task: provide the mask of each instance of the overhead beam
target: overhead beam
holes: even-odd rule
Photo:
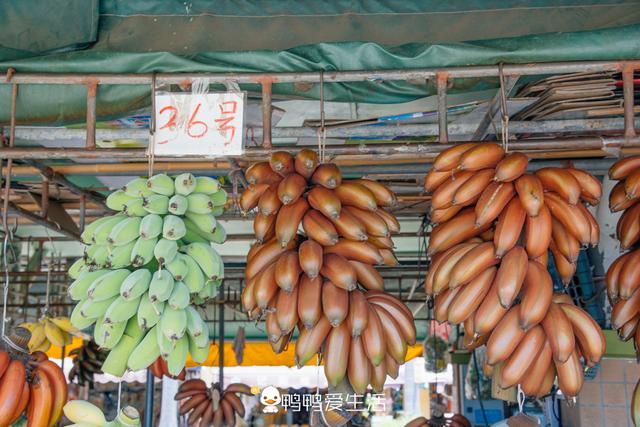
[[[53,231],[64,235],[72,239],[77,241],[81,241],[80,235],[66,230],[56,223],[42,217],[32,212],[26,210],[16,205],[12,202],[8,202],[8,213],[16,214],[29,220],[34,223],[42,226]]]

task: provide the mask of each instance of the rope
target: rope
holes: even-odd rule
[[[524,414],[524,409],[525,395],[519,383],[517,386],[517,399],[519,410],[519,412]]]
[[[320,163],[325,163],[326,134],[325,121],[325,111],[324,88],[324,72],[322,69],[320,72],[320,127],[317,132],[318,136],[318,148]]]
[[[151,104],[150,127],[150,145],[147,152],[148,158],[148,175],[149,177],[153,176],[154,169],[155,155],[155,130],[156,125],[155,120],[155,113],[156,83],[156,74],[155,71],[152,75],[151,90]]]
[[[501,62],[499,65],[500,97],[501,107],[501,117],[502,127],[501,131],[502,145],[505,151],[508,152],[509,132],[508,126],[509,122],[509,117],[507,103],[507,96],[505,91],[505,87],[506,83],[503,71],[503,65]]]

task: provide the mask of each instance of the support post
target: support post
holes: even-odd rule
[[[26,210],[16,205],[15,203],[8,201],[8,197],[5,202],[7,207],[8,212],[12,212],[29,220],[34,223],[45,227],[55,232],[60,233],[77,241],[82,241],[79,235],[64,229],[57,224],[34,213]]]
[[[631,65],[626,65],[622,72],[623,82],[624,108],[624,114],[625,136],[626,137],[632,138],[636,136],[634,117],[634,80],[633,76],[634,70]]]
[[[264,149],[272,149],[272,138],[271,134],[272,122],[272,83],[271,79],[265,79],[261,82],[262,88],[262,108],[263,130],[262,145]]]
[[[86,218],[86,195],[81,193],[80,198],[80,214],[79,225],[79,229],[81,233],[83,232],[85,228]]]
[[[147,369],[147,374],[145,396],[144,424],[144,427],[153,427],[153,417],[154,395],[154,377],[150,369]]]
[[[47,176],[43,175],[42,178],[42,182],[41,205],[41,215],[43,219],[46,219],[48,215],[49,203],[49,180]]]
[[[439,72],[436,74],[437,94],[438,120],[439,132],[439,143],[448,143],[448,131],[447,108],[447,92],[448,74],[445,72]]]
[[[86,128],[86,148],[90,150],[96,150],[96,106],[97,82],[92,82],[87,84],[87,105]]]
[[[221,295],[219,302],[219,323],[218,327],[219,353],[219,378],[220,390],[224,390],[224,354],[225,332],[224,322],[225,312],[225,308],[224,303],[225,301],[223,283],[219,289],[219,295]]]

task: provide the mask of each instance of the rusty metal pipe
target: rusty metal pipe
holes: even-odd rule
[[[89,150],[96,150],[96,104],[97,84],[94,82],[87,84],[87,104],[86,127],[86,148]]]
[[[447,91],[448,77],[446,72],[441,72],[436,75],[437,95],[438,122],[439,134],[439,142],[445,144],[449,142],[447,110]]]
[[[263,130],[262,141],[262,147],[271,151],[272,145],[272,137],[271,133],[272,125],[272,82],[270,79],[266,79],[261,83],[262,87],[262,126]]]

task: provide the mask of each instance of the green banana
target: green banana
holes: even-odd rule
[[[159,270],[154,272],[149,286],[149,298],[151,302],[164,301],[168,300],[172,292],[174,285],[174,280],[172,276],[168,271],[164,270]]]
[[[178,240],[182,238],[186,233],[186,227],[183,221],[180,217],[173,215],[167,215],[164,217],[163,228],[163,238],[171,240]]]
[[[128,217],[114,226],[109,234],[107,239],[108,243],[114,246],[119,246],[124,245],[138,238],[141,219],[140,217]]]
[[[154,326],[159,322],[161,314],[163,313],[165,305],[165,301],[153,302],[149,299],[149,294],[146,293],[141,296],[137,314],[139,325],[142,329],[147,330]]]
[[[87,268],[88,268],[83,258],[79,258],[70,266],[67,273],[70,278],[74,280],[75,280],[81,276],[84,272],[88,271]]]
[[[144,209],[143,204],[144,198],[135,198],[125,203],[123,211],[127,216],[134,217],[141,217],[146,215],[147,211]]]
[[[169,263],[165,264],[165,269],[168,270],[176,281],[182,281],[188,272],[188,266],[186,262],[187,255],[180,253],[178,253],[174,259]]]
[[[201,291],[205,284],[206,280],[204,275],[202,271],[194,259],[187,255],[183,255],[182,259],[185,263],[187,267],[187,271],[186,275],[182,280],[189,289],[191,293],[197,293]]]
[[[194,362],[201,364],[205,362],[209,356],[210,348],[208,342],[207,345],[202,347],[198,347],[194,339],[189,336],[189,352],[191,357]]]
[[[132,352],[128,358],[127,365],[130,369],[135,371],[147,368],[149,366],[160,356],[160,349],[157,340],[157,326],[155,326],[149,330],[141,341]]]
[[[175,215],[182,215],[186,212],[188,205],[188,201],[186,197],[180,194],[176,194],[170,198],[169,203],[168,211]]]
[[[105,203],[108,208],[117,211],[122,211],[126,203],[132,199],[139,197],[137,196],[131,196],[127,194],[122,190],[118,190],[113,192],[106,198]]]
[[[114,323],[127,321],[137,313],[141,297],[126,300],[119,295],[114,302],[110,305],[105,314],[104,319],[105,323]]]
[[[133,352],[137,345],[141,342],[145,335],[144,331],[139,327],[137,317],[135,316],[127,322],[127,326],[123,335],[119,342],[109,353],[102,366],[103,372],[113,375],[117,377],[122,377],[126,371],[128,359]]]
[[[172,292],[167,302],[171,308],[175,310],[184,309],[189,305],[190,297],[190,292],[188,287],[184,283],[180,281],[176,281],[173,288]]]
[[[174,183],[175,193],[181,195],[187,196],[193,192],[196,186],[196,178],[190,173],[183,173],[174,178]]]
[[[119,294],[120,286],[130,273],[130,271],[126,269],[110,270],[108,273],[100,276],[92,282],[91,286],[88,288],[87,295],[90,299],[96,302],[110,299]]]
[[[185,309],[187,313],[187,332],[190,337],[195,341],[196,346],[201,347],[208,346],[209,340],[209,331],[208,326],[194,307],[190,306]]]
[[[224,207],[228,199],[228,195],[226,191],[222,188],[220,188],[217,192],[210,194],[209,197],[215,207]]]
[[[76,305],[72,311],[70,318],[72,325],[80,330],[85,329],[92,325],[92,324],[96,322],[97,318],[93,317],[94,318],[85,317],[81,312],[84,301],[81,301]]]
[[[81,239],[83,243],[88,244],[94,243],[93,237],[97,228],[104,224],[105,222],[110,221],[113,217],[118,215],[108,216],[100,218],[87,225],[86,226],[81,235]]]
[[[145,239],[141,237],[136,240],[130,255],[130,262],[132,266],[136,267],[140,267],[148,263],[154,259],[154,249],[158,239],[157,238]]]
[[[156,328],[156,341],[160,350],[161,356],[166,360],[169,356],[175,349],[175,343],[166,337],[163,332],[161,324],[159,323]]]
[[[87,272],[82,273],[79,277],[72,282],[68,289],[68,294],[70,295],[71,299],[77,301],[86,299],[88,290],[94,281],[100,277],[110,273],[110,270],[102,269],[98,270]]]
[[[214,205],[210,198],[206,194],[200,193],[193,193],[187,196],[188,203],[187,212],[190,212],[198,214],[207,214],[213,212]]]
[[[118,246],[111,248],[111,252],[107,258],[105,265],[108,268],[115,269],[127,267],[131,265],[131,260],[133,248],[135,247],[136,239],[124,245]]]
[[[91,245],[86,248],[85,255],[85,261],[91,266],[101,268],[105,267],[110,252],[109,251],[110,248],[106,245]]]
[[[88,318],[96,318],[104,315],[106,311],[111,304],[118,297],[113,297],[108,299],[100,301],[96,301],[88,299],[82,303],[80,308],[82,316]]]
[[[210,241],[214,243],[221,244],[225,242],[227,237],[226,229],[224,227],[222,223],[218,222],[216,228],[209,238]]]
[[[197,295],[205,301],[212,299],[216,297],[218,288],[221,284],[222,280],[218,280],[212,281],[207,282],[203,288]]]
[[[211,214],[196,214],[188,211],[185,215],[189,222],[193,224],[197,229],[202,231],[206,233],[214,233],[217,223],[216,217]]]
[[[148,196],[143,199],[143,208],[149,213],[153,214],[164,215],[168,213],[169,199],[167,196],[158,194],[153,194]]]
[[[155,214],[149,214],[142,219],[138,233],[141,239],[152,239],[158,237],[162,233],[163,221],[162,216]]]
[[[154,248],[154,255],[160,265],[164,265],[171,262],[175,257],[178,250],[178,246],[176,241],[164,238],[159,239]]]
[[[127,322],[109,323],[104,322],[102,317],[97,319],[94,331],[94,340],[101,348],[112,349],[120,341],[127,325]]]
[[[115,226],[123,221],[128,218],[126,215],[119,214],[107,217],[107,221],[104,221],[95,231],[92,238],[92,243],[99,245],[106,245],[109,243],[108,238],[111,232]]]
[[[122,298],[127,301],[133,299],[141,297],[148,290],[151,280],[152,275],[150,271],[146,269],[137,269],[127,276],[127,277],[122,283],[119,292]]]
[[[186,335],[181,338],[177,340],[174,351],[170,353],[169,357],[166,359],[168,370],[170,374],[176,376],[180,374],[186,363],[189,349],[189,339]]]
[[[159,324],[165,337],[175,343],[178,340],[183,337],[186,331],[187,321],[187,315],[185,309],[175,310],[170,307],[165,307]]]
[[[151,191],[147,186],[147,179],[143,178],[135,178],[129,182],[121,189],[128,195],[134,197],[145,197],[153,193]]]
[[[174,182],[170,177],[165,174],[159,174],[151,177],[147,180],[147,186],[152,192],[170,197],[174,194]]]
[[[189,227],[187,227],[185,235],[181,240],[187,244],[192,243],[207,243],[210,242],[197,231],[196,230]],[[188,220],[185,218],[184,220],[186,225]]]
[[[220,183],[217,179],[209,177],[204,176],[196,177],[196,184],[193,192],[197,192],[202,193],[209,195],[217,192],[220,188]]]
[[[206,277],[211,280],[216,280],[224,277],[223,264],[221,257],[210,245],[202,243],[192,243],[180,249],[193,258],[205,274]]]

